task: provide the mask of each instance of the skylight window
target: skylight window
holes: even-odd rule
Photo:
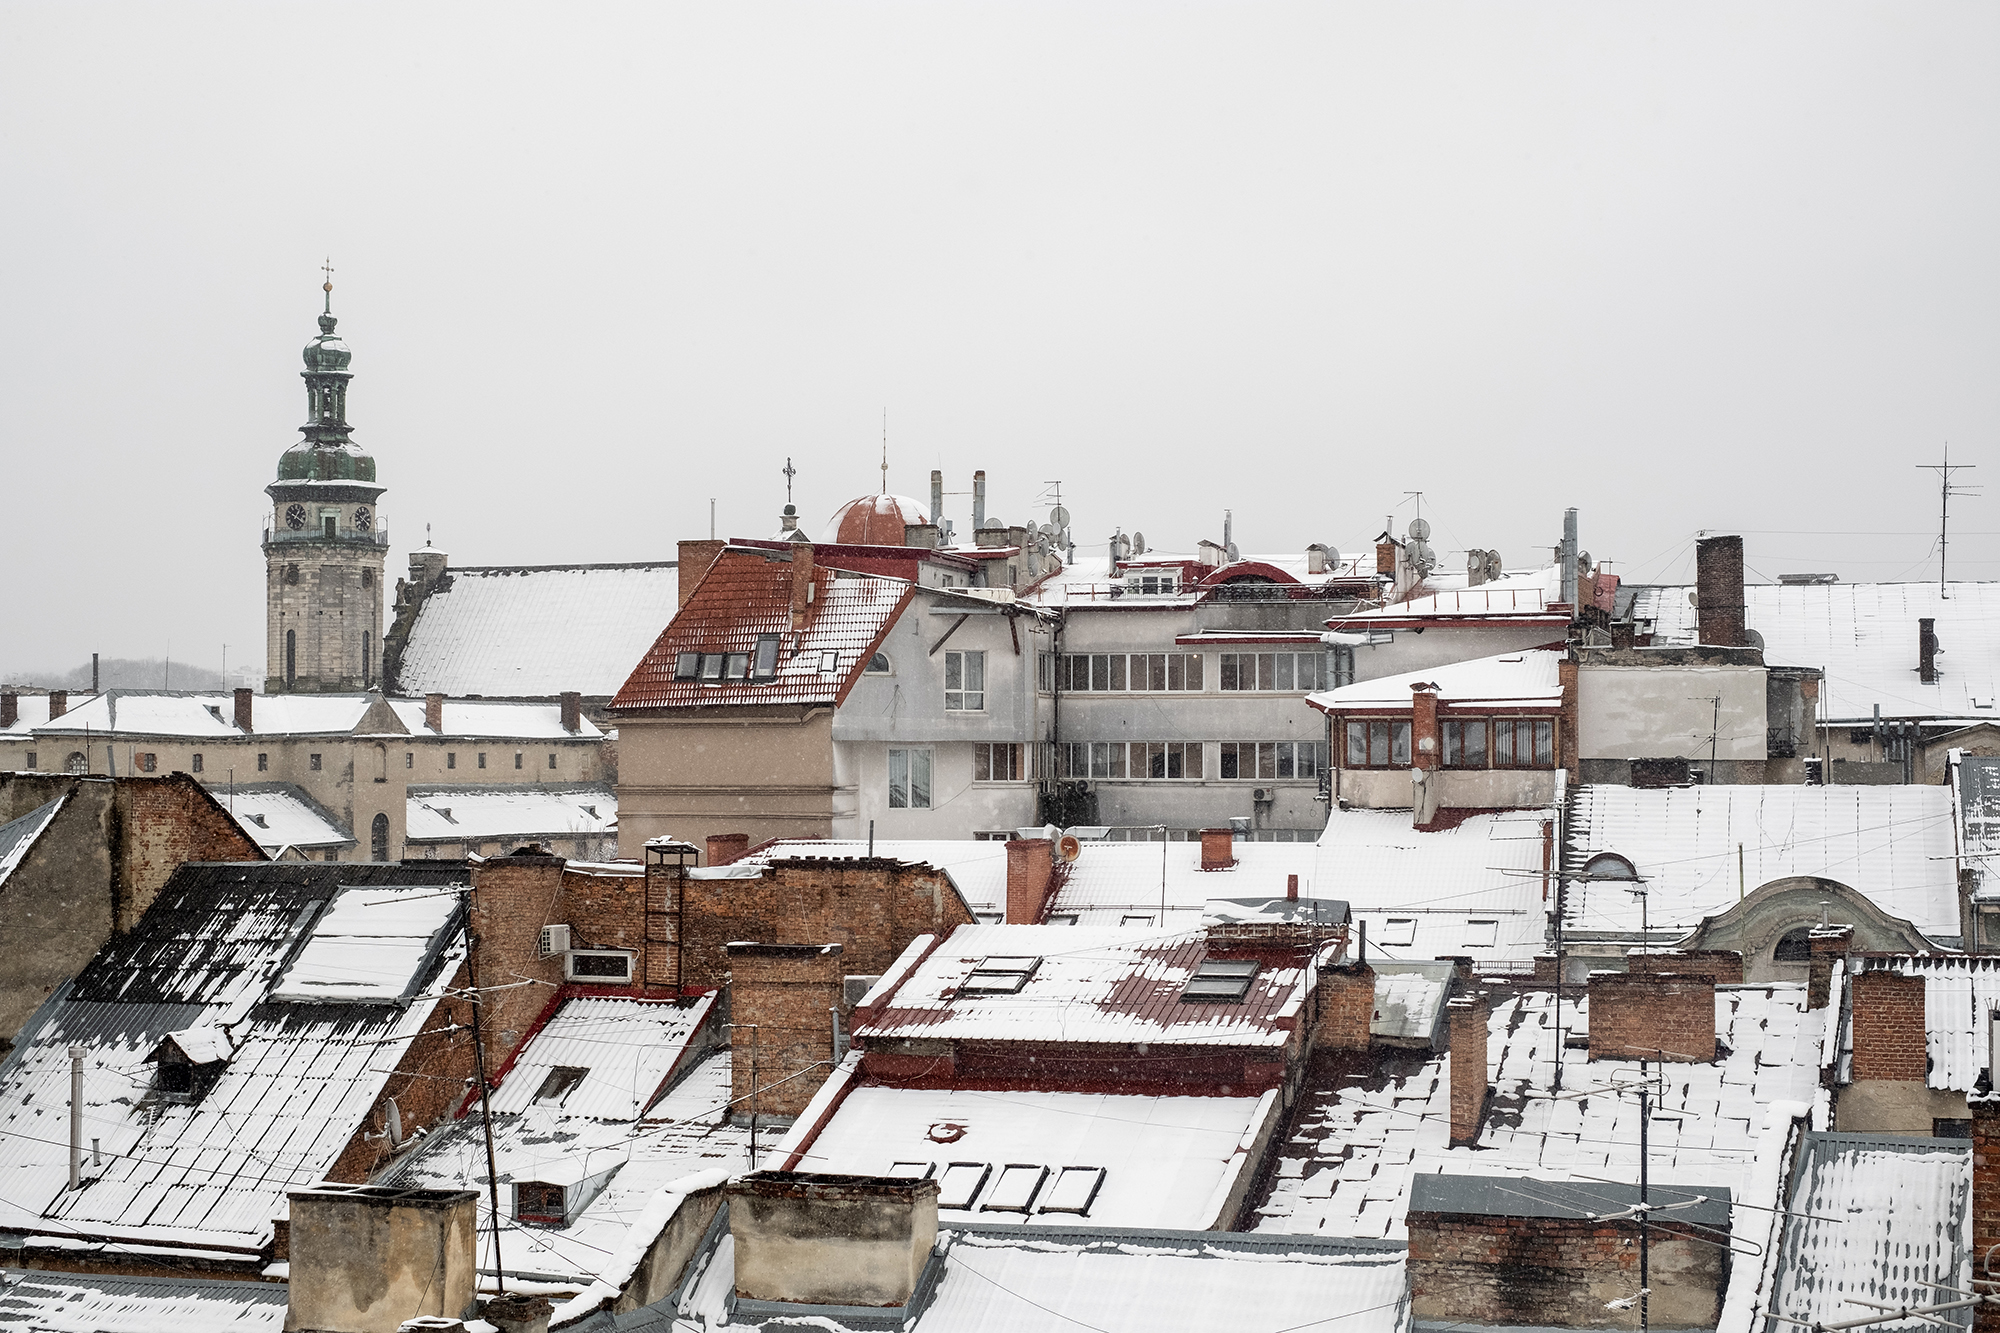
[[[1475,919],[1466,921],[1465,946],[1471,947],[1494,946],[1497,942],[1498,919]]]
[[[1041,962],[1040,956],[988,956],[978,965],[959,986],[959,994],[1012,994],[1020,991]]]
[[[886,1173],[887,1178],[922,1180],[929,1179],[935,1169],[935,1164],[930,1162],[900,1161],[893,1163]]]
[[[1006,1164],[981,1205],[981,1211],[1006,1211],[1027,1214],[1049,1173],[1046,1166],[1026,1164]]]
[[[766,678],[776,674],[780,637],[775,634],[765,634],[758,637],[754,656],[753,673],[757,678]]]
[[[1380,944],[1387,946],[1410,946],[1414,944],[1416,921],[1413,917],[1392,917],[1385,921],[1378,940]]]
[[[725,659],[723,654],[702,654],[700,679],[710,682],[721,680]]]
[[[1211,960],[1203,961],[1186,985],[1180,997],[1183,1001],[1205,1003],[1242,1002],[1261,965],[1253,960]]]
[[[560,1106],[569,1094],[579,1086],[590,1072],[587,1068],[558,1066],[551,1069],[533,1098],[533,1104],[537,1106]]]
[[[747,679],[749,674],[750,655],[746,653],[732,653],[727,655],[724,675],[726,679],[736,680]]]
[[[693,680],[698,678],[701,656],[698,652],[686,651],[677,653],[674,680]]]
[[[977,1162],[955,1162],[948,1165],[938,1178],[940,1183],[938,1206],[942,1209],[966,1210],[970,1208],[991,1174],[990,1164]]]
[[[1082,1216],[1087,1214],[1106,1177],[1106,1169],[1098,1167],[1066,1167],[1061,1169],[1042,1196],[1037,1212],[1044,1214],[1055,1212],[1070,1213]]]

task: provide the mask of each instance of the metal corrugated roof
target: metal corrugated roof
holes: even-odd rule
[[[904,580],[814,566],[811,598],[801,630],[791,624],[793,565],[788,553],[734,547],[725,549],[613,699],[614,709],[774,704],[831,704],[843,699],[884,636],[914,596],[914,584]],[[675,662],[680,651],[753,654],[759,634],[781,636],[777,675],[766,681],[675,681]]]
[[[67,793],[0,827],[0,883],[4,883],[9,874],[24,859],[36,840],[54,818],[67,798]]]
[[[1583,1220],[1626,1211],[1641,1201],[1637,1185],[1618,1183],[1559,1181],[1440,1173],[1417,1176],[1408,1203],[1409,1211],[1511,1217]],[[1727,1186],[1713,1186],[1691,1196],[1678,1189],[1650,1201],[1656,1204],[1688,1204],[1661,1215],[1663,1220],[1726,1229],[1730,1224],[1731,1193]]]
[[[477,567],[450,569],[422,601],[397,670],[395,686],[403,692],[510,697],[551,696],[568,690],[601,697],[616,692],[662,627],[674,616],[678,602],[678,564],[670,562],[530,567]]]
[[[588,1074],[555,1105],[544,1107],[551,1115],[634,1120],[648,1105],[681,1056],[687,1042],[709,1012],[713,995],[690,1001],[651,1001],[620,998],[570,998],[519,1053],[504,1081],[490,1097],[495,1114],[528,1110],[551,1071],[559,1067],[588,1070]]]
[[[1971,1194],[1971,1146],[1968,1142],[1808,1132],[1801,1145],[1793,1177],[1769,1313],[1812,1324],[1857,1317],[1856,1299],[1894,1307],[1930,1305],[1949,1298],[1926,1282],[1970,1290],[1971,1256],[1965,1243]],[[1885,1320],[1874,1328],[1899,1331],[1935,1327],[1917,1319]],[[1972,1324],[1972,1310],[1943,1311],[1937,1317],[1960,1328]],[[1790,1327],[1766,1316],[1758,1325],[1768,1331]]]
[[[214,1330],[241,1333],[283,1329],[289,1290],[283,1285],[241,1281],[161,1278],[126,1278],[76,1273],[0,1270],[0,1324],[41,1333],[159,1333],[163,1329]]]
[[[1277,1021],[1298,1012],[1306,976],[1299,965],[1265,965],[1258,971],[1241,1003],[1193,1003],[1181,1001],[1182,990],[1208,955],[1207,939],[1200,933],[1158,934],[1129,930],[1053,926],[989,925],[960,927],[931,954],[873,1021],[857,1025],[856,1036],[877,1039],[898,1037],[1088,1043],[1166,1041],[1181,1045],[1280,1046],[1289,1034]],[[986,957],[1037,957],[1035,969],[1017,993],[956,996],[957,989]]]

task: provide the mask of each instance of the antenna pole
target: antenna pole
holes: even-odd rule
[[[488,1165],[489,1200],[492,1223],[492,1250],[497,1286],[500,1293],[505,1295],[504,1274],[500,1243],[501,1218],[495,1150],[491,1123],[490,1084],[487,1075],[482,1026],[483,994],[479,987],[476,962],[480,941],[476,933],[468,932],[468,948],[465,964],[471,991],[471,1011],[474,1045],[475,1071],[479,1087],[485,1151]]]
[[[1641,1082],[1639,1090],[1640,1106],[1639,1141],[1640,1160],[1639,1165],[1640,1205],[1639,1290],[1640,1328],[1645,1333],[1649,1326],[1649,1217],[1648,1128],[1650,1116],[1650,1100],[1648,1062],[1642,1058],[1640,1062]]]
[[[1971,469],[1977,465],[1949,464],[1948,443],[1944,448],[1941,465],[1917,465],[1920,469],[1931,470],[1939,474],[1940,486],[1940,528],[1938,542],[1940,598],[1948,596],[1946,577],[1946,558],[1949,498],[1954,495],[1974,495],[1981,488],[1976,485],[1967,486],[1953,485],[1952,476],[1957,471]]]

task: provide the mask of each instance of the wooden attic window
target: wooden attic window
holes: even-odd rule
[[[566,1191],[563,1186],[541,1182],[515,1182],[515,1220],[525,1223],[560,1226],[566,1222]]]

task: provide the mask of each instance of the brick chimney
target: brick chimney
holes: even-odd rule
[[[245,733],[253,731],[253,705],[254,695],[252,689],[245,687],[235,689],[233,693],[234,709],[234,724]]]
[[[0,728],[12,727],[19,718],[18,694],[11,692],[0,693]]]
[[[1595,973],[1588,981],[1589,1059],[1645,1059],[1672,1062],[1711,1062],[1716,1055],[1715,982],[1713,975],[1630,973]]]
[[[51,722],[67,713],[67,691],[51,691],[48,695],[48,718]]]
[[[1441,744],[1439,727],[1437,686],[1433,683],[1421,682],[1412,685],[1412,757],[1414,766],[1420,769],[1435,770],[1441,766]]]
[[[754,1031],[740,1030],[732,1036],[732,1112],[739,1115],[797,1116],[828,1077],[834,1055],[831,1012],[843,1005],[843,961],[841,944],[774,944],[738,942],[723,946],[728,965],[728,1001],[733,1022],[754,1027]]]
[[[1006,843],[1006,901],[1005,920],[1007,924],[1038,924],[1046,906],[1053,877],[1052,841],[1043,839],[1015,839]]]
[[[1319,1009],[1315,1045],[1320,1050],[1364,1050],[1369,1049],[1376,994],[1376,973],[1364,962],[1348,957],[1336,963],[1320,969],[1317,978]]]
[[[1386,539],[1377,543],[1376,548],[1377,565],[1375,573],[1392,577],[1396,574],[1396,546],[1393,540]]]
[[[1471,1143],[1477,1140],[1489,1093],[1487,1055],[1489,1000],[1483,991],[1450,1000],[1446,1005],[1449,1029],[1450,1141],[1455,1144]]]
[[[1636,973],[1674,973],[1708,975],[1719,985],[1743,984],[1743,961],[1740,952],[1725,950],[1648,951],[1635,948],[1627,953],[1627,970]]]
[[[1853,1048],[1852,1075],[1854,1082],[1879,1080],[1922,1083],[1929,1070],[1926,1047],[1926,982],[1922,976],[1909,976],[1886,970],[1860,970],[1851,980],[1853,1001],[1851,1025]]]
[[[749,846],[749,836],[745,833],[710,834],[706,840],[706,864],[711,867],[727,866],[747,855]]]
[[[581,693],[576,691],[564,691],[559,694],[560,708],[560,720],[563,730],[572,734],[579,733],[581,726]]]
[[[1294,873],[1287,876],[1287,900],[1295,902],[1299,899],[1298,875]]]
[[[683,540],[678,543],[678,605],[685,606],[695,589],[715,563],[727,543],[720,540]]]
[[[1934,618],[1920,618],[1919,623],[1919,674],[1921,683],[1930,684],[1937,682],[1937,673],[1935,660],[1939,645],[1934,630]]]
[[[1224,827],[1201,830],[1201,869],[1205,871],[1223,870],[1231,868],[1237,864],[1233,851],[1234,830]]]
[[[443,731],[443,712],[446,696],[441,693],[430,693],[425,695],[425,726],[441,735]]]
[[[1811,953],[1808,982],[1808,1009],[1822,1009],[1828,1006],[1830,999],[1831,973],[1834,963],[1848,955],[1851,950],[1854,927],[1850,925],[1829,925],[1814,928],[1809,935]]]
[[[1740,647],[1747,644],[1742,541],[1740,536],[1730,535],[1702,539],[1697,542],[1697,607],[1699,622],[1699,643],[1706,646]]]
[[[1558,664],[1559,685],[1561,693],[1560,714],[1555,737],[1559,765],[1567,771],[1570,784],[1581,782],[1579,679],[1579,664],[1568,656]]]
[[[791,552],[792,575],[791,586],[791,628],[795,631],[804,628],[809,610],[814,600],[814,557],[812,544],[805,542],[792,543]]]

